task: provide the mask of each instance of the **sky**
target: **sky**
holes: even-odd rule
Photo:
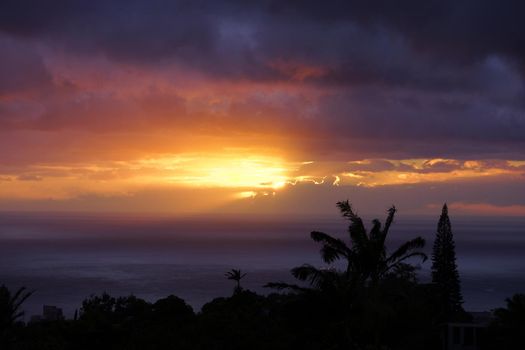
[[[390,1],[185,1],[135,0],[45,1],[3,0],[0,4],[0,211],[140,212],[181,214],[310,215],[335,212],[335,201],[349,199],[360,211],[382,214],[394,203],[403,214],[437,216],[444,201],[456,215],[525,216],[525,3],[521,1],[412,0]]]

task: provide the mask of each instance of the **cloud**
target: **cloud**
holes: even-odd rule
[[[272,3],[274,12],[284,16],[304,18],[328,24],[352,21],[370,28],[384,28],[400,33],[410,45],[423,55],[429,55],[460,64],[469,64],[492,54],[505,55],[520,65],[524,64],[525,50],[519,39],[520,35],[525,29],[525,25],[519,16],[525,9],[525,5],[519,0],[508,1],[503,6],[495,1],[485,0],[472,2],[442,1],[428,1],[406,0],[393,3],[387,0],[371,2],[350,1],[325,3],[321,4],[314,1],[287,1]]]
[[[334,203],[348,198],[364,213],[377,215],[386,211],[389,205],[396,204],[404,215],[417,214],[438,214],[443,202],[452,203],[451,210],[460,215],[517,215],[525,204],[523,196],[524,187],[523,162],[508,162],[491,165],[487,162],[454,160],[458,169],[448,172],[438,169],[433,174],[421,166],[430,160],[378,161],[371,160],[362,162],[374,165],[366,170],[353,170],[360,177],[350,178],[341,174],[339,186],[334,185],[335,176],[355,162],[338,164],[333,162],[324,165],[318,162],[303,164],[281,164],[272,168],[273,159],[263,159],[262,168],[248,164],[239,166],[251,170],[244,174],[234,169],[227,173],[224,167],[233,167],[235,163],[211,162],[209,158],[199,159],[197,154],[188,154],[180,159],[175,156],[162,159],[145,159],[133,162],[114,161],[87,163],[52,163],[21,167],[1,165],[0,178],[11,178],[10,182],[0,182],[0,210],[128,211],[167,212],[176,214],[191,213],[242,213],[257,215],[332,215],[338,217]],[[282,186],[273,186],[274,171],[292,170],[295,166],[298,170],[276,174],[279,181],[288,181]],[[224,185],[210,183],[226,175]],[[479,206],[478,203],[488,203],[494,207]],[[269,168],[264,172],[253,174],[264,168]],[[234,186],[229,182],[235,180]]]
[[[0,59],[0,93],[8,97],[0,98],[0,144],[18,148],[16,155],[1,147],[0,160],[12,162],[35,162],[40,159],[80,157],[117,160],[139,158],[147,154],[186,151],[188,147],[215,149],[242,145],[255,148],[272,147],[293,160],[347,161],[351,160],[428,158],[459,159],[524,159],[525,138],[525,92],[522,71],[524,53],[520,33],[524,32],[521,1],[510,1],[503,6],[486,0],[474,2],[440,1],[375,2],[373,6],[362,2],[266,1],[249,2],[241,1],[58,1],[45,5],[37,1],[7,1],[0,4],[0,47],[5,54]],[[427,171],[451,171],[456,165],[442,163],[427,166]],[[388,167],[392,164],[376,162],[365,166]]]
[[[22,41],[0,34],[0,52],[3,52],[0,56],[0,96],[12,94],[31,89],[46,88],[50,86],[52,77],[45,65],[42,57],[36,49],[31,45]]]
[[[464,214],[480,215],[497,216],[517,216],[521,217],[525,216],[525,205],[496,205],[489,203],[480,203],[458,202],[454,202],[449,205],[450,209],[456,210]]]
[[[387,84],[440,85],[463,85],[463,69],[493,55],[501,55],[522,66],[525,53],[518,34],[525,29],[520,16],[525,6],[519,1],[511,1],[502,6],[489,0],[473,2],[442,1],[420,2],[411,0],[392,3],[383,1],[366,4],[356,1],[321,3],[313,1],[194,1],[100,1],[58,1],[44,6],[37,1],[4,1],[0,10],[0,30],[14,36],[39,39],[83,54],[100,53],[118,61],[140,64],[160,64],[175,61],[225,77],[259,79],[286,79],[291,76],[275,65],[275,61],[294,62],[321,67],[330,74],[311,74],[312,79],[320,78],[333,83],[351,82],[356,83],[382,82]],[[457,74],[450,74],[439,67],[447,67]],[[440,63],[438,69],[430,69],[434,63]]]
[[[16,177],[17,180],[20,181],[42,181],[43,179],[41,176],[28,174],[24,174]]]

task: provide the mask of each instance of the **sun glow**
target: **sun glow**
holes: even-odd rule
[[[58,200],[79,198],[83,200],[95,196],[99,198],[120,197],[132,198],[135,194],[147,191],[160,191],[204,189],[214,191],[214,198],[223,200],[278,197],[280,193],[296,187],[314,186],[337,187],[353,186],[366,187],[409,185],[424,183],[436,183],[470,181],[485,179],[522,179],[525,173],[525,161],[456,160],[452,159],[415,159],[397,160],[375,159],[346,162],[325,163],[316,161],[290,161],[276,152],[265,150],[229,148],[207,153],[185,153],[158,155],[125,161],[101,161],[94,163],[39,163],[16,171],[0,172],[0,199],[10,199]]]
[[[249,188],[260,189],[272,189],[276,190],[284,187],[290,180],[289,173],[295,170],[295,165],[286,163],[283,159],[273,156],[225,154],[221,155],[197,155],[184,158],[165,158],[145,161],[150,165],[163,170],[162,179],[168,183],[179,184],[187,186],[206,187]]]

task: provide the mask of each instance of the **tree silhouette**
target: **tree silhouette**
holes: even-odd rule
[[[406,260],[417,256],[424,261],[428,258],[424,253],[418,250],[424,247],[425,243],[424,239],[420,237],[407,241],[390,254],[387,254],[385,243],[390,227],[393,222],[396,211],[394,205],[390,208],[383,228],[378,218],[372,221],[372,227],[369,234],[365,228],[362,219],[357,215],[348,200],[336,203],[343,217],[347,218],[351,222],[348,229],[350,245],[342,240],[325,233],[316,231],[311,232],[311,237],[314,241],[322,244],[320,251],[323,261],[329,265],[339,260],[344,260],[345,266],[344,272],[334,268],[320,269],[308,264],[292,269],[292,273],[297,279],[308,282],[312,286],[320,289],[343,284],[353,287],[360,286],[376,286],[381,279],[390,273],[403,272],[407,270]],[[283,283],[269,283],[268,287],[297,289],[301,287]]]
[[[292,269],[292,275],[301,281],[309,282],[310,289],[287,283],[268,283],[267,287],[281,289],[289,289],[300,292],[305,291],[309,294],[319,291],[325,307],[330,304],[332,316],[337,312],[342,334],[345,334],[347,346],[358,347],[357,342],[367,346],[372,344],[377,349],[381,348],[383,341],[382,337],[388,328],[388,320],[394,319],[395,311],[391,302],[404,292],[398,288],[392,288],[400,283],[390,283],[394,280],[407,280],[411,283],[415,278],[414,267],[406,262],[408,259],[416,257],[425,261],[428,257],[418,249],[424,248],[425,240],[420,237],[407,241],[392,252],[388,252],[385,243],[397,209],[393,205],[389,210],[384,226],[376,219],[372,221],[372,227],[369,232],[365,228],[362,219],[357,215],[348,201],[337,202],[337,204],[342,216],[350,221],[348,229],[349,243],[325,233],[316,231],[311,232],[311,238],[322,245],[320,251],[323,261],[329,265],[342,260],[344,268],[340,270],[333,266],[326,268],[320,268],[307,264]]]
[[[13,340],[13,330],[17,320],[24,315],[24,311],[21,310],[21,306],[34,292],[27,292],[25,287],[20,287],[13,295],[11,292],[6,286],[2,285],[0,288],[0,349],[9,348],[10,344]]]
[[[509,298],[506,299],[507,308],[498,308],[494,310],[494,314],[495,318],[492,323],[492,326],[490,330],[496,334],[499,341],[498,348],[511,350],[516,349],[525,349],[525,294],[516,294]]]
[[[460,288],[460,280],[456,262],[455,245],[452,232],[450,220],[448,214],[448,208],[445,202],[438,224],[436,237],[433,246],[432,263],[432,282],[436,284],[441,295],[442,305],[441,304],[444,319],[449,320],[453,320],[463,311],[462,307],[463,299]]]
[[[2,285],[0,288],[0,330],[4,330],[8,328],[14,324],[18,319],[24,315],[24,311],[20,309],[21,306],[35,291],[27,292],[25,287],[21,287],[12,295],[10,291],[6,286]]]
[[[229,281],[230,280],[236,281],[236,286],[234,290],[235,294],[243,290],[242,289],[240,283],[241,279],[245,277],[246,273],[243,274],[240,269],[232,269],[232,270],[225,273],[225,275]]]
[[[521,327],[522,331],[525,331],[525,294],[515,294],[511,298],[507,298],[506,301],[507,307],[494,310],[494,314],[498,322],[502,325],[508,327]]]

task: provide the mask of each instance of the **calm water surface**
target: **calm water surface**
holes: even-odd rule
[[[172,294],[182,297],[196,309],[215,297],[231,295],[233,284],[224,278],[224,272],[232,268],[240,268],[249,273],[243,282],[245,287],[263,293],[269,292],[261,286],[270,281],[292,281],[289,272],[290,268],[305,263],[322,266],[317,245],[309,239],[309,231],[320,230],[345,238],[345,222],[338,219],[262,220],[215,218],[189,218],[185,219],[113,216],[1,213],[0,218],[0,282],[13,288],[24,286],[37,291],[25,304],[27,316],[41,312],[42,304],[56,305],[63,308],[67,316],[71,316],[83,299],[91,294],[106,291],[114,295],[135,295],[151,301]],[[452,218],[465,305],[468,310],[487,310],[504,305],[505,298],[517,292],[525,292],[525,219]],[[427,251],[430,252],[438,219],[404,219],[399,217],[390,233],[388,245],[393,248],[404,240],[420,235],[427,239]],[[430,261],[421,265],[420,280],[429,280]]]

